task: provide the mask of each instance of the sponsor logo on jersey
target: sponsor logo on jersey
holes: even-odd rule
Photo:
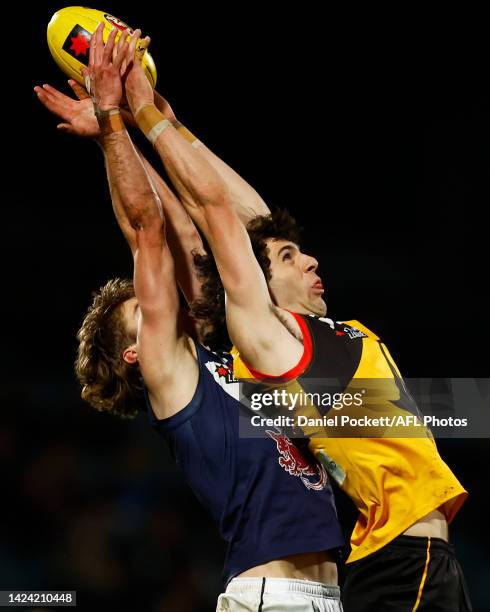
[[[346,325],[343,329],[344,333],[346,333],[351,339],[368,337],[365,333],[353,327],[347,326]]]
[[[88,66],[89,51],[91,34],[81,26],[77,24],[74,27],[66,38],[62,48],[67,53],[84,64]]]
[[[290,440],[287,436],[266,429],[266,433],[275,441],[280,456],[278,460],[279,465],[292,476],[299,477],[307,489],[320,490],[324,489],[327,482],[327,474],[323,465],[308,462],[303,456],[299,450]]]
[[[340,321],[335,322],[331,319],[327,317],[318,317],[318,320],[325,323],[329,325],[331,329],[335,331],[335,335],[340,337],[347,335],[351,339],[361,338],[368,337],[365,333],[356,328],[344,324]],[[336,329],[336,325],[340,328],[341,329]]]

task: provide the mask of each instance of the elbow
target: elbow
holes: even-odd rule
[[[132,219],[131,224],[132,228],[138,233],[146,233],[165,232],[165,225],[161,219],[157,218],[152,218],[145,216]]]
[[[146,240],[151,239],[152,242],[156,240],[159,243],[165,242],[166,233],[164,220],[157,216],[152,217],[144,216],[133,221],[132,226],[136,233],[138,242],[145,237]]]
[[[194,190],[190,191],[190,197],[187,203],[194,207],[205,209],[218,207],[223,208],[231,205],[232,203],[229,191],[226,186],[221,183],[217,184],[213,181],[206,183],[201,182],[199,190]]]
[[[211,188],[206,191],[203,199],[204,201],[204,205],[208,207],[231,208],[232,206],[232,202],[229,191],[225,186]]]
[[[135,230],[136,251],[140,252],[143,251],[146,253],[153,249],[161,249],[167,245],[165,230],[165,225],[159,220],[149,221],[151,220],[146,220],[145,222],[134,228]]]
[[[133,206],[130,206],[128,212],[128,218],[133,229],[139,231],[158,228],[165,230],[165,220],[160,200],[155,193],[151,192],[138,199]]]

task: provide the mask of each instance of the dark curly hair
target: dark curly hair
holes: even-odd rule
[[[193,316],[201,325],[201,342],[213,350],[229,350],[232,344],[227,331],[226,323],[224,291],[214,258],[211,254],[207,255],[194,254],[194,264],[200,277],[203,281],[201,293],[201,297],[193,302],[191,312]],[[285,209],[276,209],[270,215],[254,217],[247,225],[247,229],[255,255],[267,280],[271,279],[269,252],[265,241],[270,238],[282,239],[299,244],[300,230],[295,219]]]
[[[82,398],[97,410],[107,412],[124,417],[134,417],[144,406],[143,386],[138,365],[126,363],[122,358],[122,351],[137,340],[127,331],[123,318],[122,304],[135,296],[132,280],[115,278],[107,283],[95,295],[77,335],[79,344],[75,367],[76,376],[82,386]]]

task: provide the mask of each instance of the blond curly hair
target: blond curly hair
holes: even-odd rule
[[[138,365],[126,363],[122,357],[123,351],[137,340],[127,329],[123,316],[122,304],[135,296],[132,280],[116,278],[109,281],[94,294],[93,300],[83,320],[82,325],[77,334],[79,344],[75,366],[75,372],[78,380],[82,386],[82,398],[99,411],[107,412],[124,417],[134,417],[144,406],[143,384]]]

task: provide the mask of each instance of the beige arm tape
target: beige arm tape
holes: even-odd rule
[[[158,110],[154,104],[144,104],[138,108],[134,115],[135,120],[138,126],[147,137],[153,128],[159,123],[165,120],[164,115]]]
[[[148,140],[154,145],[156,141],[160,135],[165,129],[171,125],[170,120],[164,119],[155,125],[151,129],[147,135]]]
[[[163,114],[156,108],[154,104],[143,104],[135,113],[134,117],[138,126],[154,146],[157,139],[164,130],[171,125],[171,122],[165,118]]]
[[[125,130],[126,128],[123,120],[119,110],[115,109],[113,110],[107,111],[99,114],[98,121],[102,136],[106,136],[112,133]]]
[[[193,133],[189,130],[179,121],[175,121],[173,125],[176,130],[182,135],[184,139],[191,143],[195,147],[200,142]]]

